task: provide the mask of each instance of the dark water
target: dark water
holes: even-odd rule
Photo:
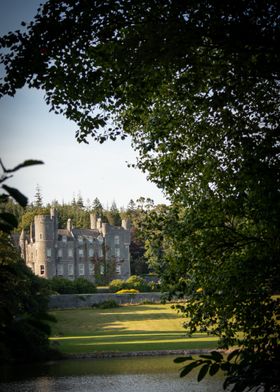
[[[25,365],[18,366],[17,368],[5,368],[0,369],[1,373],[0,380],[0,392],[6,392],[99,392],[187,392],[222,392],[222,375],[208,378],[202,382],[197,383],[195,373],[181,379],[179,376],[179,370],[181,366],[173,363],[173,357],[157,357],[125,358],[65,361],[53,362],[45,364]]]

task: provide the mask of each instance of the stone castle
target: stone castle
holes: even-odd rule
[[[33,271],[36,275],[47,278],[58,276],[64,277],[72,280],[79,277],[83,277],[94,282],[102,283],[114,279],[127,279],[130,275],[130,255],[129,251],[130,241],[130,224],[128,220],[123,220],[121,227],[108,224],[103,222],[93,214],[90,215],[90,229],[81,229],[72,227],[71,219],[68,219],[67,228],[63,229],[58,229],[58,220],[56,210],[51,207],[49,215],[36,215],[31,225],[29,235],[22,231],[19,242],[20,242],[21,254],[26,263]]]

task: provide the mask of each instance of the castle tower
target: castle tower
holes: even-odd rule
[[[56,275],[56,257],[57,223],[56,213],[54,209],[51,209],[51,212],[50,216],[44,215],[38,215],[34,217],[35,245],[35,264],[34,266],[36,274],[42,277],[50,278]]]

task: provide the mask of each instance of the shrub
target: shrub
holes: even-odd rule
[[[108,309],[112,308],[116,308],[120,306],[115,300],[108,300],[101,302],[102,303],[92,305],[93,308]]]
[[[115,279],[114,281],[113,279],[109,285],[109,288],[110,292],[116,292],[123,289],[127,288],[126,283],[126,281],[118,279]]]
[[[150,291],[157,292],[161,291],[160,290],[160,284],[152,281],[148,283],[149,287],[150,287]]]
[[[141,292],[159,291],[159,286],[157,283],[153,282],[148,282],[143,278],[139,276],[135,275],[131,275],[126,281],[124,280],[117,279],[112,281],[109,285],[109,291],[112,292],[116,292],[125,289],[135,289]]]
[[[97,292],[95,284],[84,278],[80,277],[73,281],[73,282],[76,289],[76,293],[83,294],[89,294]]]
[[[143,292],[151,291],[150,285],[141,277],[140,276],[132,275],[126,281],[126,287],[129,289],[135,289],[140,291]]]
[[[121,289],[123,290],[119,290],[119,291],[115,293],[118,294],[135,294],[139,293],[139,290],[135,289]]]
[[[57,293],[62,294],[75,294],[77,293],[77,289],[75,285],[74,281],[72,281],[62,277],[53,277],[53,278],[49,280],[51,290]]]
[[[53,278],[49,280],[49,285],[51,290],[54,292],[61,294],[86,294],[95,293],[96,291],[96,286],[91,282],[86,279],[81,277],[76,279],[72,281],[63,277],[53,277]]]

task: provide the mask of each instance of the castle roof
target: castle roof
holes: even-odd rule
[[[72,232],[75,237],[80,236],[89,236],[97,238],[99,235],[100,234],[98,230],[94,229],[86,229],[74,228],[72,231]]]

